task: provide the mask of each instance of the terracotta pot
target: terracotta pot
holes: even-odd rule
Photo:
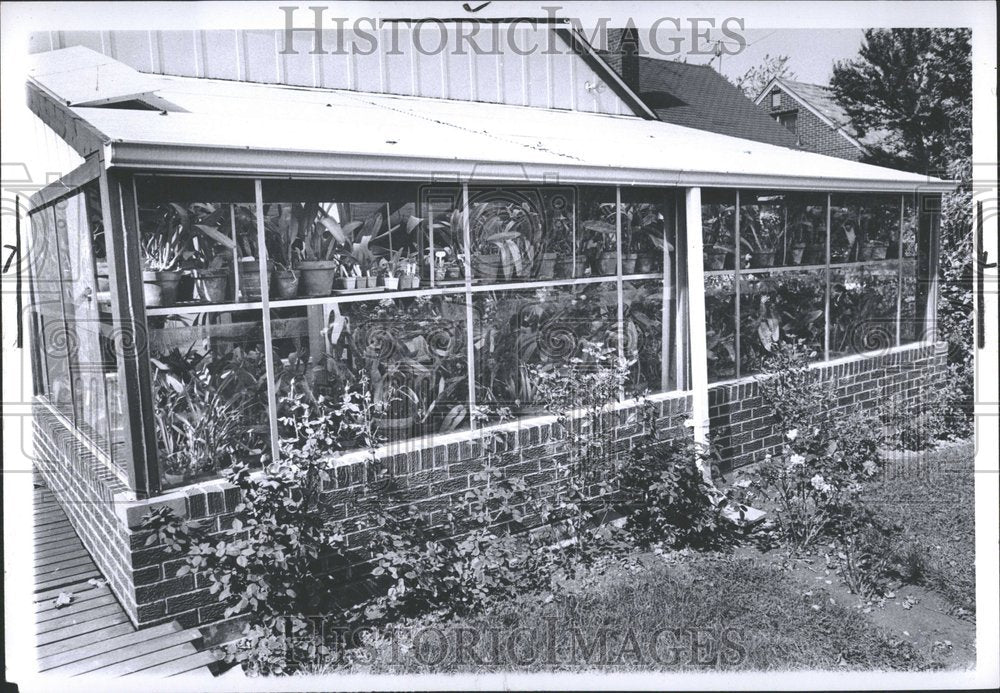
[[[537,279],[544,280],[553,279],[555,276],[556,263],[558,259],[558,253],[543,253],[540,258],[537,275]]]
[[[400,286],[400,277],[383,277],[382,282],[388,291],[398,290]]]
[[[727,253],[726,249],[714,248],[709,248],[704,250],[704,264],[706,270],[720,270],[724,269]]]
[[[173,305],[176,301],[178,286],[182,275],[178,272],[172,271],[143,271],[143,292],[146,306],[152,307]]]
[[[861,260],[885,260],[887,255],[888,247],[887,243],[879,241],[874,241],[862,246],[860,250]]]
[[[648,254],[643,254],[638,256],[635,267],[636,273],[646,274],[656,272],[659,265],[659,256]]]
[[[617,274],[617,267],[618,257],[616,251],[605,251],[600,256],[598,260],[598,274],[602,276],[612,276]]]
[[[276,294],[278,298],[285,299],[293,298],[297,295],[300,282],[299,271],[286,269],[277,271],[273,274],[273,281]]]
[[[788,264],[795,265],[801,265],[805,253],[806,247],[806,243],[796,243],[789,248]]]
[[[334,261],[306,261],[299,264],[300,279],[303,295],[312,296],[328,296],[332,288],[338,267],[338,263]]]
[[[492,281],[496,279],[500,271],[502,260],[500,255],[487,255],[475,253],[472,257],[472,268],[474,277]]]
[[[572,276],[573,266],[573,260],[572,255],[557,255],[557,259],[554,268],[554,278],[568,278]]]
[[[775,251],[771,250],[772,251],[754,251],[750,253],[749,267],[754,268],[765,268],[774,266]]]
[[[182,485],[185,479],[184,474],[173,474],[165,472],[163,475],[166,487],[174,487]]]
[[[588,264],[586,257],[579,255],[576,258],[574,266],[574,277],[582,277],[586,276],[586,272]]]
[[[191,270],[190,275],[193,281],[193,297],[200,302],[219,303],[227,301],[230,272],[227,268],[205,268]]]
[[[259,301],[262,296],[259,267],[259,262],[255,259],[249,259],[245,260],[240,260],[239,269],[240,291],[241,295],[237,300],[244,301]],[[270,282],[270,275],[272,271],[271,264],[268,262],[268,277]]]
[[[634,253],[624,254],[622,258],[622,271],[623,275],[627,275],[634,274],[636,270],[638,255]]]
[[[450,265],[445,270],[445,279],[460,279],[462,276],[462,271],[460,266],[456,265]]]

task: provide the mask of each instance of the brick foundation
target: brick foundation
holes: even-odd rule
[[[835,383],[838,400],[835,407],[862,407],[872,410],[897,397],[908,411],[915,411],[925,404],[928,397],[933,397],[946,372],[947,348],[946,342],[902,347],[883,354],[868,356],[850,357],[813,367],[817,377]],[[772,413],[760,394],[757,383],[752,377],[709,387],[709,411],[711,436],[730,470],[760,460],[765,454],[777,452],[783,443],[785,433],[777,428]]]

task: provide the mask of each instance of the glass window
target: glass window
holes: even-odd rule
[[[542,413],[544,404],[538,389],[538,375],[576,367],[585,368],[596,363],[593,352],[588,345],[616,356],[618,343],[617,288],[613,282],[551,287],[528,290],[490,291],[474,294],[474,327],[476,404],[489,408],[509,408],[513,414]]]
[[[708,379],[712,382],[736,377],[736,351],[735,294],[734,279],[732,275],[715,275],[706,277],[705,282],[706,354],[708,361]]]
[[[879,261],[898,257],[898,248],[900,236],[900,195],[837,194],[832,196],[831,210],[832,228],[830,243],[831,264]]]
[[[773,354],[782,341],[804,341],[806,348],[812,352],[814,360],[822,360],[824,351],[826,278],[824,270],[741,274],[740,286],[740,374],[747,375],[760,372],[765,360]]]
[[[709,271],[733,269],[735,260],[735,223],[736,193],[732,190],[704,189],[702,193],[702,229],[704,256],[704,270]]]
[[[153,398],[153,412],[159,467],[163,487],[172,487],[212,477],[237,458],[255,465],[270,457],[270,438],[262,316],[259,310],[199,313],[174,313],[148,317],[148,342]]]
[[[882,349],[894,346],[896,339],[896,317],[898,273],[895,263],[881,266],[861,266],[836,270],[831,270],[830,295],[830,339],[829,354],[830,358]]]

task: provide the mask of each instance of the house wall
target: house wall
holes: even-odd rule
[[[759,105],[772,116],[778,113],[796,110],[797,120],[795,132],[804,148],[822,154],[860,162],[863,153],[835,129],[831,127],[808,109],[786,93],[777,88],[780,93],[780,105],[776,108],[771,108],[771,91]]]
[[[220,621],[224,613],[215,596],[210,594],[206,577],[175,576],[184,559],[168,553],[161,544],[145,545],[151,532],[140,530],[141,518],[154,507],[170,506],[179,517],[197,520],[219,537],[230,525],[240,494],[220,480],[196,485],[147,501],[126,501],[119,482],[101,470],[101,462],[78,445],[66,425],[39,402],[35,414],[35,437],[44,456],[37,469],[66,509],[71,521],[136,625],[145,626],[175,620],[187,627]],[[476,481],[472,477],[482,469],[484,460],[480,442],[454,435],[423,448],[393,452],[383,460],[386,468],[395,476],[409,501],[431,515],[432,520],[442,520],[449,504],[459,502]],[[550,417],[512,423],[504,427],[499,466],[508,474],[521,476],[540,498],[554,498],[560,486],[560,467],[567,459],[554,448],[561,433]],[[362,492],[366,473],[364,460],[342,465],[324,489],[323,503],[331,518],[347,520],[354,516],[352,499]],[[650,398],[657,408],[657,427],[663,439],[676,439],[691,435],[684,422],[691,417],[692,405],[690,393],[673,393]],[[607,418],[608,438],[614,441],[610,454],[628,450],[643,433],[633,405],[620,407]],[[365,546],[364,535],[348,535],[348,548]]]

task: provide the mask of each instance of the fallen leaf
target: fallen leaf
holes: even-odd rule
[[[89,578],[87,583],[95,587],[101,587],[107,584],[107,580],[96,578]]]
[[[54,604],[57,609],[61,608],[68,605],[72,603],[74,597],[72,593],[60,592],[56,599],[54,600]]]

